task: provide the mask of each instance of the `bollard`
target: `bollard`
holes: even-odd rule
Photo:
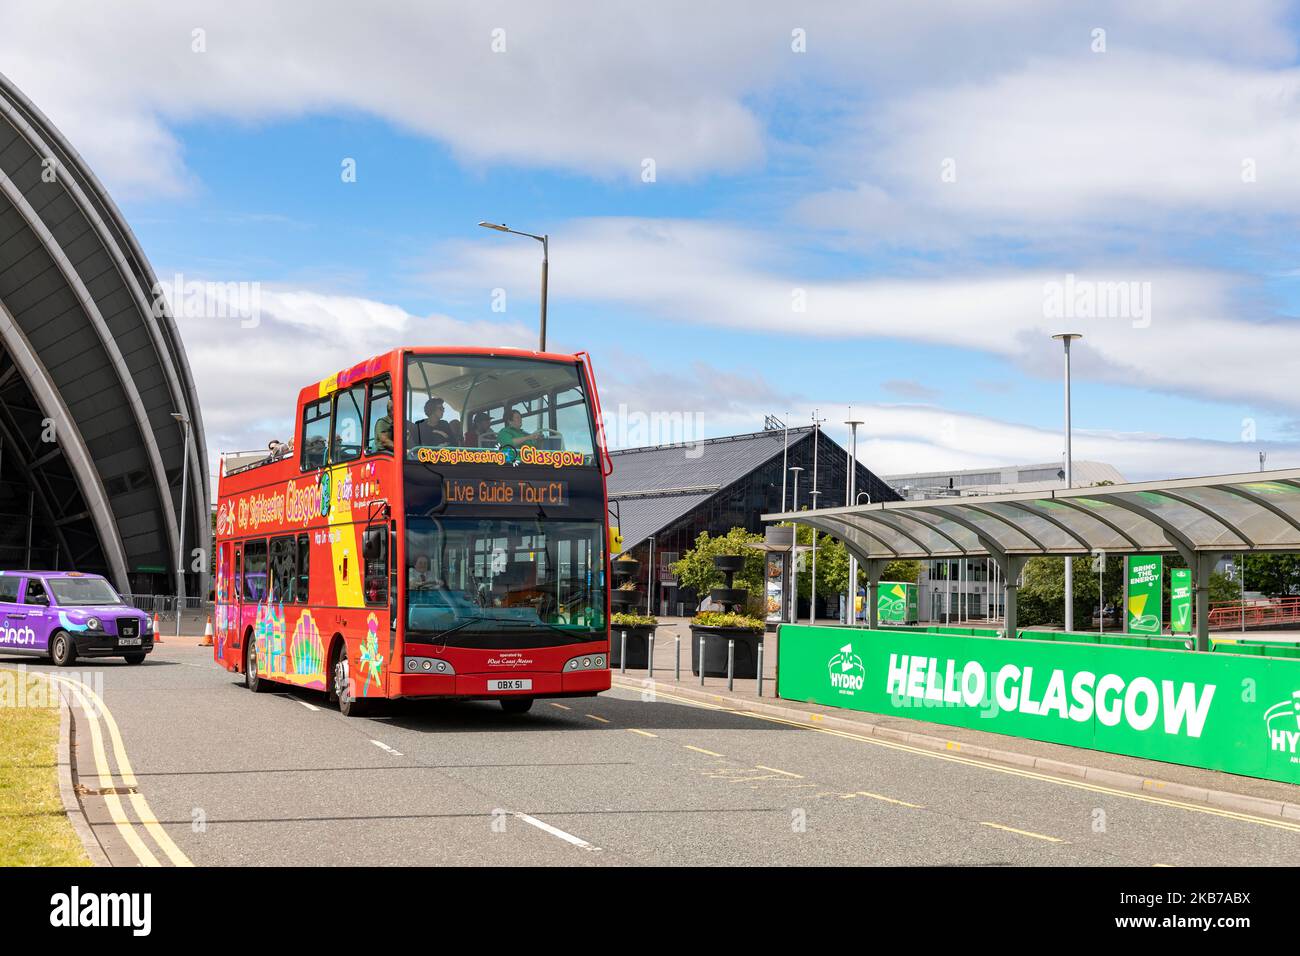
[[[763,668],[764,654],[764,639],[760,636],[757,649],[757,696],[763,697],[763,686],[764,672]]]
[[[653,678],[654,656],[654,632],[652,628],[647,637],[647,675]]]
[[[699,655],[698,660],[699,678],[700,686],[704,686],[705,682],[705,636],[701,635],[699,642]]]
[[[681,646],[680,635],[675,638],[675,681],[680,683],[681,673]]]
[[[728,639],[728,652],[727,669],[728,691],[734,690],[734,639]]]
[[[625,674],[627,669],[627,635],[626,630],[622,630],[621,636],[620,673]]]

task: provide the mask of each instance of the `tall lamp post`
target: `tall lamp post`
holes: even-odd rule
[[[851,428],[851,438],[849,455],[848,482],[846,497],[846,505],[857,503],[856,477],[857,454],[856,435],[858,426],[864,424],[863,420],[854,419],[850,410],[850,418],[844,423]],[[850,552],[849,556],[848,619],[847,623],[851,626],[857,626],[856,598],[858,565],[856,555]]]
[[[1072,432],[1071,409],[1071,342],[1082,337],[1081,333],[1067,332],[1054,334],[1052,338],[1063,342],[1065,363],[1064,391],[1065,427],[1065,485],[1067,489],[1072,488]],[[1064,589],[1065,593],[1064,628],[1066,632],[1074,631],[1074,623],[1072,558],[1066,556],[1064,568]]]
[[[183,434],[182,455],[183,459],[181,507],[178,522],[178,536],[176,560],[176,575],[177,589],[175,635],[179,637],[181,625],[181,607],[185,592],[184,575],[184,554],[185,516],[187,504],[187,495],[189,448],[189,430],[190,420],[187,415],[181,412],[173,412],[172,417],[181,425]]]
[[[537,235],[511,229],[504,224],[498,224],[485,221],[479,221],[478,226],[505,233],[534,239],[542,244],[543,254],[541,277],[539,351],[546,351],[548,266],[549,260],[549,234]]]
[[[791,557],[790,581],[791,585],[790,621],[797,624],[797,521],[792,522],[793,538]],[[793,486],[793,500],[792,511],[798,513],[798,489],[799,475],[804,469],[800,466],[795,466],[787,469],[792,475],[791,482]]]
[[[824,419],[817,418],[816,408],[813,415],[814,437],[813,473],[812,486],[810,493],[812,500],[812,510],[816,511],[819,506],[818,497],[820,493],[818,481],[818,465],[820,425]],[[810,585],[810,614],[809,625],[815,624],[816,602],[817,533],[815,526],[812,530],[811,570]]]

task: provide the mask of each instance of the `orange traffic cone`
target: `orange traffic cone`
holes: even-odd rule
[[[200,646],[213,646],[213,631],[211,617],[209,614],[205,627],[205,631]]]
[[[152,622],[152,626],[155,644],[163,643],[161,635],[159,617],[156,610]]]

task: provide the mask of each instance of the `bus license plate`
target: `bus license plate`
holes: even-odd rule
[[[142,642],[142,637],[119,637],[118,642],[118,646],[141,646]]]
[[[487,681],[487,686],[489,691],[524,691],[532,689],[532,679],[494,679]]]

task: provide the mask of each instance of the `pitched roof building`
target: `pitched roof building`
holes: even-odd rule
[[[737,526],[760,534],[764,526],[760,516],[782,504],[783,474],[786,506],[794,507],[797,488],[789,468],[799,466],[797,496],[799,507],[811,506],[815,457],[819,507],[837,507],[846,503],[847,451],[823,432],[807,427],[774,429],[701,441],[612,451],[613,471],[609,479],[610,505],[622,533],[624,549],[642,561],[643,586],[656,583],[648,605],[654,613],[678,613],[678,602],[694,607],[696,595],[679,593],[669,568],[704,530],[718,536]],[[859,462],[857,469],[857,490],[862,501],[898,500],[898,494]],[[652,537],[654,544],[653,567],[648,563]]]

